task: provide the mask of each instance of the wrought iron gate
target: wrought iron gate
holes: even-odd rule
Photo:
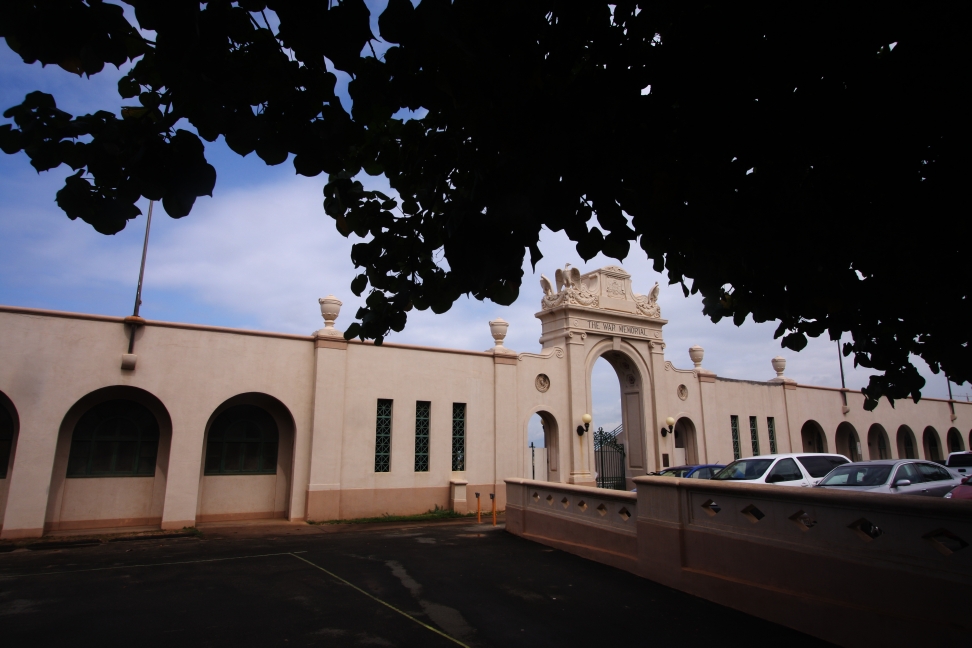
[[[625,467],[625,450],[623,445],[619,443],[617,439],[623,428],[620,424],[616,429],[610,432],[605,432],[603,428],[598,428],[594,434],[595,460],[595,468],[597,472],[597,487],[619,490],[626,490]]]

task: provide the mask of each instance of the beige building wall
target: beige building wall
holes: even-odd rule
[[[0,479],[0,537],[30,537],[57,530],[133,526],[179,528],[216,520],[275,518],[322,520],[424,512],[436,506],[475,510],[475,491],[488,511],[492,492],[501,511],[505,506],[505,479],[532,476],[527,425],[535,413],[544,420],[545,446],[537,475],[549,481],[589,486],[596,483],[593,434],[597,421],[584,431],[583,415],[591,411],[591,374],[597,358],[606,358],[619,377],[628,480],[682,461],[727,463],[734,457],[729,417],[739,416],[739,455],[753,455],[749,419],[756,416],[759,452],[770,453],[767,418],[775,420],[777,452],[805,450],[804,429],[817,429],[828,451],[859,449],[864,460],[876,456],[881,428],[887,454],[899,457],[898,430],[913,437],[912,449],[918,457],[947,455],[949,429],[967,450],[972,422],[972,404],[929,399],[864,412],[860,393],[799,385],[784,377],[782,365],[773,381],[728,381],[703,368],[703,350],[694,346],[684,369],[667,360],[657,286],[647,296],[633,293],[631,277],[616,265],[583,275],[571,269],[558,273],[556,290],[546,277],[539,313],[540,349],[518,353],[502,346],[508,324],[498,319],[488,325],[495,346],[483,352],[346,341],[334,325],[341,303],[333,297],[320,300],[326,327],[310,337],[148,321],[136,329],[134,358],[124,358],[131,325],[118,318],[0,307],[0,405],[10,412],[17,428],[6,479]],[[66,474],[74,427],[84,413],[104,401],[122,398],[143,404],[159,423],[160,441],[154,477],[68,478]],[[260,406],[272,416],[280,434],[276,474],[206,475],[204,461],[210,427],[222,411],[240,404]],[[392,400],[390,467],[387,472],[375,472],[376,418],[379,398]],[[431,402],[429,470],[415,471],[416,402]],[[454,403],[465,404],[465,467],[452,470],[452,415]],[[670,416],[679,434],[660,434]]]

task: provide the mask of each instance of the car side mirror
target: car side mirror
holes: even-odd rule
[[[900,479],[895,481],[892,487],[896,488],[901,487],[910,486],[912,482],[908,479]]]

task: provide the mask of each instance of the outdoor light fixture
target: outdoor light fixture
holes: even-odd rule
[[[584,413],[581,418],[583,422],[583,425],[579,425],[576,430],[578,435],[581,436],[585,433],[584,432],[589,430],[590,424],[592,420],[592,416],[588,413]]]
[[[676,421],[673,417],[668,417],[665,421],[667,428],[663,427],[661,430],[661,436],[664,437],[670,433],[674,434],[674,425]]]

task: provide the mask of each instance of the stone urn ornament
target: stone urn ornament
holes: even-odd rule
[[[772,358],[771,363],[773,368],[777,375],[777,378],[784,378],[784,372],[786,365],[786,360],[783,356],[779,356]]]
[[[339,315],[342,304],[342,302],[333,295],[329,295],[319,299],[321,313],[325,321],[325,327],[317,331],[317,335],[323,335],[336,337],[343,336],[342,332],[335,328],[334,323]]]
[[[704,350],[700,345],[696,345],[689,348],[689,352],[690,358],[694,364],[696,369],[701,368],[701,364],[704,356]]]

